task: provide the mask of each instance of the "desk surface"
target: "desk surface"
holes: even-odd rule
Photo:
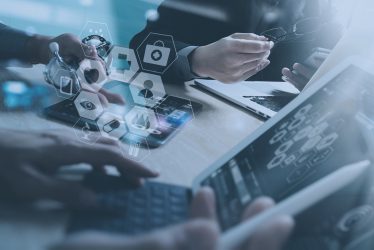
[[[159,148],[151,150],[151,154],[143,162],[146,166],[156,168],[160,171],[161,175],[157,180],[180,185],[190,186],[194,178],[204,169],[211,164],[219,157],[251,133],[262,124],[262,121],[248,112],[223,100],[198,90],[193,86],[193,82],[188,82],[183,86],[167,84],[166,88],[167,94],[183,97],[203,104],[203,110],[170,141],[165,145]],[[0,209],[0,249],[12,250],[19,249],[39,250],[44,249],[47,245],[62,239],[67,214],[60,212],[50,212],[46,213],[8,210],[10,209]],[[50,129],[56,129],[60,128],[71,129],[66,126],[43,119],[32,113],[0,113],[0,128],[15,128],[31,130]],[[37,69],[22,69],[21,73],[28,76],[33,75],[41,75]]]

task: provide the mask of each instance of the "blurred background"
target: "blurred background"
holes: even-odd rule
[[[107,24],[113,40],[115,44],[127,45],[133,35],[144,28],[146,21],[146,16],[154,13],[157,8],[157,3],[162,1],[146,0],[65,0],[14,0],[10,1],[6,0],[0,0],[0,20],[6,24],[33,33],[39,33],[54,36],[64,33],[72,33],[79,35],[87,21],[106,23]]]
[[[147,18],[157,15],[156,9],[163,0],[63,0],[15,0],[9,1],[5,0],[1,0],[0,11],[0,20],[8,25],[34,33],[39,33],[54,36],[63,33],[72,33],[79,35],[88,21],[99,22],[107,24],[114,43],[127,46],[132,36],[144,28]],[[346,22],[348,17],[347,12],[351,11],[354,7],[356,1],[348,0],[331,0],[335,6],[337,12],[341,22]],[[196,11],[208,14],[208,10],[199,11],[199,8],[191,8],[191,6],[180,6],[182,10],[189,11],[195,9]],[[190,2],[198,3],[195,0]]]

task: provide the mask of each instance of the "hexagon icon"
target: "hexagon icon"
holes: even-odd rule
[[[112,40],[111,34],[110,34],[108,26],[106,23],[96,22],[92,21],[88,21],[83,28],[79,36],[81,40],[82,40],[90,36],[98,36],[103,38],[107,41],[111,42]],[[86,56],[87,57],[91,57],[92,54],[90,52],[86,53],[88,52],[83,48],[82,49],[83,51]],[[97,52],[101,55],[99,56],[105,57],[107,54],[105,52],[101,53],[99,51]],[[96,47],[100,44],[95,44]]]
[[[135,106],[125,115],[125,119],[130,132],[133,134],[143,137],[147,137],[150,134],[161,134],[161,133],[158,129],[158,123],[157,118],[153,110],[149,109],[143,107]]]
[[[101,88],[107,81],[107,79],[106,70],[102,64],[102,63],[97,60],[87,59],[85,59],[80,62],[79,67],[76,72],[81,85],[90,85],[94,84],[99,86]]]
[[[173,37],[171,35],[167,35],[158,33],[150,33],[140,45],[136,50],[141,66],[143,70],[155,73],[162,74],[167,70],[178,57]]]
[[[99,129],[99,128],[96,123],[89,122],[81,118],[74,124],[73,129],[74,127],[74,132],[79,140],[85,143],[89,144],[93,144],[97,142],[97,141],[100,137],[100,133],[98,133]]]
[[[79,81],[75,72],[67,69],[59,69],[53,74],[52,78],[57,96],[58,96],[65,99],[70,99],[74,97],[78,94],[81,89]]]
[[[81,91],[80,93],[74,101],[75,106],[81,118],[82,117],[91,120],[96,120],[100,115],[103,111],[103,108],[100,101],[99,97],[94,93],[86,91]]]
[[[166,94],[161,77],[157,75],[141,72],[132,82],[130,86],[130,91],[134,102],[140,105],[144,105],[150,107],[154,107],[158,102],[164,98]]]
[[[127,132],[128,134],[128,129],[125,122],[121,117],[109,112],[104,112],[99,118],[97,122],[97,124],[99,128],[102,135],[102,136],[114,139],[119,139],[125,135]]]
[[[114,46],[111,50],[108,56],[106,64],[109,72],[109,79],[122,82],[129,83],[130,81],[135,75],[139,70],[139,66],[134,50],[118,46]]]
[[[158,119],[159,126],[169,128],[179,129],[185,124],[193,120],[195,116],[192,104],[190,100],[184,98],[180,98],[173,96],[167,96],[164,101],[159,104],[155,109],[156,114]],[[173,108],[170,108],[170,102],[179,104]],[[178,98],[178,102],[172,100]]]
[[[147,158],[150,154],[150,150],[146,139],[144,138],[140,141],[133,141],[125,143],[121,143],[121,145],[120,145],[122,153],[125,158],[130,159],[134,161],[140,162]]]

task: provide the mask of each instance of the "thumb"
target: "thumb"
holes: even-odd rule
[[[132,237],[127,237],[119,235],[99,233],[97,232],[89,232],[72,235],[63,242],[51,247],[50,250],[118,250],[122,249],[141,250],[173,250],[177,249],[192,250],[215,250],[219,234],[218,225],[212,221],[204,220],[195,220],[190,222],[176,226],[173,226],[163,230],[159,230],[144,236]]]
[[[216,214],[215,197],[214,192],[211,188],[207,187],[203,187],[198,191],[194,197],[194,198],[191,203],[190,212],[190,217],[193,218],[200,218],[216,220]]]
[[[139,238],[139,239],[134,241],[135,244],[128,249],[143,249],[166,250],[182,249],[189,250],[212,250],[216,249],[217,244],[219,236],[219,227],[217,223],[213,221],[209,220],[201,219],[196,219],[184,224],[174,226],[164,230],[156,232],[148,236]],[[135,247],[139,245],[139,248]]]

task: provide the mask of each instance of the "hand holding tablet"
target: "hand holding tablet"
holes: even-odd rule
[[[223,250],[234,249],[244,243],[250,235],[254,234],[259,228],[280,216],[285,215],[289,215],[294,216],[344,187],[351,183],[364,173],[368,168],[371,162],[367,160],[345,166],[305,188],[281,202],[272,208],[260,214],[252,219],[242,223],[237,226],[226,231],[221,238],[219,244],[220,249]]]

